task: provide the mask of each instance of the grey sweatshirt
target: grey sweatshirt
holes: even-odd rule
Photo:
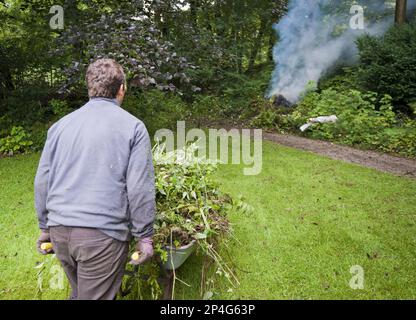
[[[131,234],[138,238],[152,235],[155,212],[155,184],[150,141],[148,133],[143,123],[120,107],[116,99],[93,98],[81,108],[62,118],[49,129],[35,179],[35,204],[41,230],[56,225],[95,228],[118,240],[125,241],[129,239]]]

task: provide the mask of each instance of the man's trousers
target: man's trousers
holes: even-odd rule
[[[72,291],[70,299],[87,300],[111,300],[115,298],[120,288],[127,259],[128,253],[128,242],[119,241],[105,234],[98,229],[60,226],[50,227],[50,235],[54,251],[62,266],[66,274],[72,289]]]

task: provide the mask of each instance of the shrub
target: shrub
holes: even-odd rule
[[[324,124],[315,126],[310,132],[313,137],[334,140],[340,140],[344,143],[352,145],[356,144],[371,145],[373,140],[373,136],[383,129],[389,127],[394,124],[395,115],[392,110],[391,99],[388,95],[379,99],[377,94],[371,92],[363,93],[355,90],[351,90],[344,92],[338,92],[331,89],[323,91],[321,94],[313,93],[298,106],[297,110],[303,117],[298,115],[298,119],[305,123],[310,118],[325,115],[329,115],[336,114],[339,120],[336,124]],[[376,103],[380,104],[377,111]]]
[[[389,95],[378,95],[373,92],[361,92],[356,90],[338,91],[331,88],[320,92],[312,92],[306,95],[293,112],[279,120],[279,125],[298,132],[298,128],[310,118],[327,115],[336,115],[339,120],[335,123],[314,124],[305,134],[314,138],[329,140],[351,145],[358,145],[368,148],[397,153],[411,157],[416,156],[415,144],[414,139],[416,130],[415,121],[407,120],[404,125],[400,125],[393,110],[392,99]]]
[[[43,148],[46,141],[47,136],[47,132],[52,122],[50,123],[35,122],[31,127],[30,130],[31,140],[33,141],[33,145],[30,147],[35,151],[41,151]]]
[[[416,121],[410,121],[402,127],[398,128],[388,128],[381,132],[375,138],[378,143],[379,149],[386,152],[390,152],[415,158],[416,156]]]
[[[49,101],[49,105],[51,109],[53,114],[59,119],[71,112],[71,110],[69,107],[67,102],[63,100],[62,100],[53,99]]]
[[[47,107],[47,89],[40,86],[35,86],[31,87],[30,86],[23,88],[19,88],[15,90],[8,92],[7,96],[1,102],[1,109],[0,111],[2,115],[6,115],[8,119],[12,119],[13,123],[17,123],[25,127],[29,126],[37,121],[43,121],[47,119],[47,114],[49,111]]]
[[[223,100],[216,96],[210,95],[197,95],[191,105],[191,110],[192,116],[199,117],[201,116],[211,118],[215,118],[218,114],[223,108]]]
[[[2,115],[4,116],[0,116],[0,137],[7,135],[10,130],[10,129],[12,126],[13,122],[9,116],[7,115]]]
[[[268,129],[271,129],[279,127],[279,125],[283,123],[282,119],[275,110],[270,109],[266,109],[266,110],[261,111],[258,115],[253,118],[250,124],[253,127]]]
[[[210,125],[210,122],[217,122],[219,119],[224,118],[223,114],[230,108],[227,100],[221,98],[216,96],[210,95],[197,95],[193,101],[190,105],[190,110],[189,119],[198,127]]]
[[[171,129],[175,129],[177,121],[185,119],[189,113],[189,109],[178,94],[162,92],[158,90],[154,90],[146,92],[137,92],[126,97],[123,103],[123,108],[140,119],[145,123],[150,135],[152,135],[158,130],[164,128]]]
[[[360,92],[363,88],[360,84],[360,80],[358,74],[358,66],[351,67],[338,67],[333,70],[327,74],[319,80],[319,90],[331,89],[329,88],[335,89],[338,91],[346,91],[351,89],[360,90]]]
[[[404,102],[409,104],[416,96],[416,20],[413,23],[392,27],[383,37],[377,38],[368,35],[358,39],[357,44],[360,51],[359,79],[361,79],[363,86],[369,90],[388,94],[393,97],[394,101],[400,103]]]
[[[20,126],[14,126],[11,131],[9,135],[1,139],[0,140],[0,154],[10,155],[11,156],[18,153],[23,153],[29,151],[29,147],[34,143],[30,139],[30,135]]]

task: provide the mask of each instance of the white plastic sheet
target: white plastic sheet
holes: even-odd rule
[[[332,115],[328,116],[321,116],[314,118],[310,118],[307,123],[301,126],[300,129],[303,132],[309,128],[311,126],[316,123],[335,123],[338,119],[336,115]]]

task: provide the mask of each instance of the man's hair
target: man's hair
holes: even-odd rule
[[[87,70],[86,75],[86,81],[88,90],[88,94],[90,98],[96,97],[115,98],[120,87],[123,83],[125,86],[125,75],[121,65],[112,59],[99,59],[94,62],[90,64]]]

